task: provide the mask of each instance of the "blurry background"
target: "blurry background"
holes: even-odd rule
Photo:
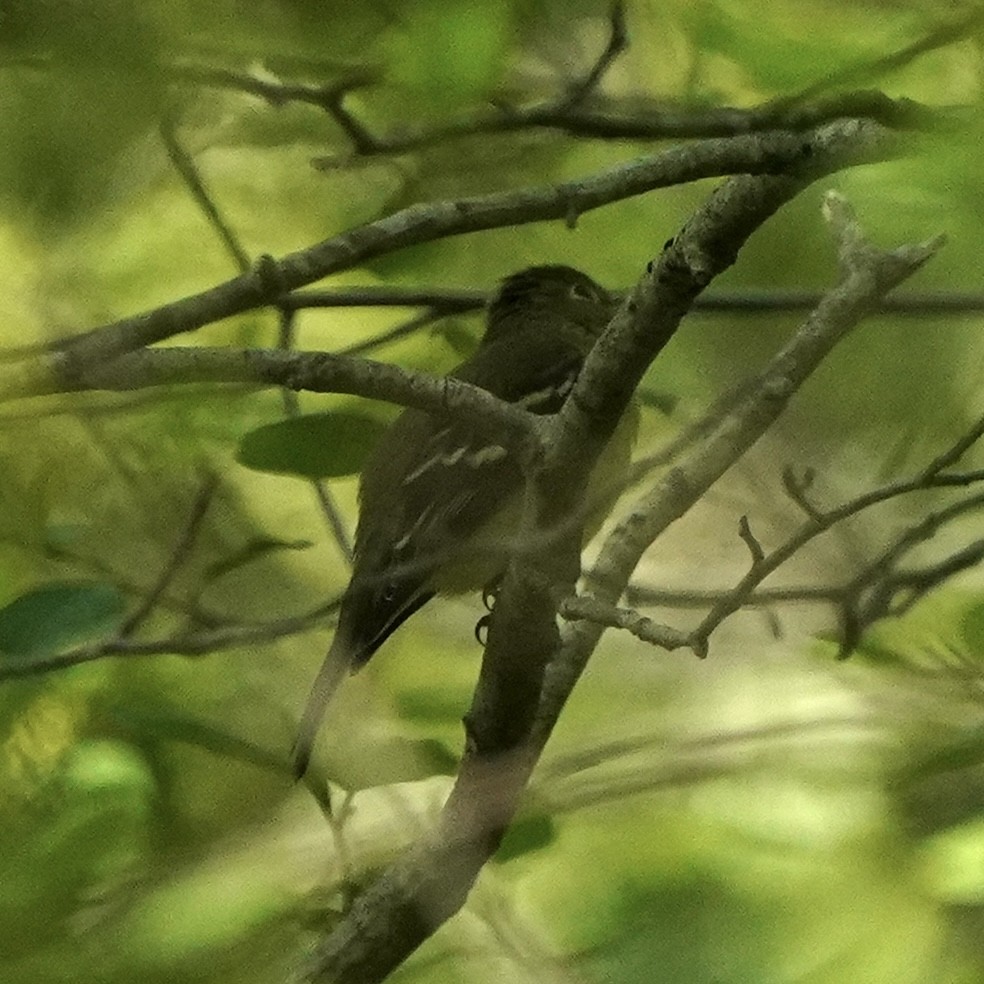
[[[346,585],[348,564],[306,479],[247,469],[236,460],[242,437],[285,416],[280,394],[202,387],[26,400],[0,409],[0,782],[0,979],[12,982],[269,982],[293,966],[357,885],[432,820],[453,773],[480,654],[472,629],[484,610],[475,597],[429,605],[345,689],[318,746],[317,769],[352,793],[335,828],[285,770],[295,722],[332,631],[325,607]],[[984,608],[980,572],[968,572],[868,634],[850,662],[836,662],[836,614],[829,604],[778,604],[739,614],[721,628],[704,663],[609,632],[552,741],[522,817],[462,912],[395,975],[401,981],[945,984],[984,980],[984,733],[981,729]],[[358,155],[337,119],[305,100],[272,101],[242,90],[245,73],[274,86],[356,84],[343,105],[378,137],[435,129],[479,111],[552,99],[587,72],[607,43],[610,8],[597,2],[179,2],[11,0],[0,11],[0,331],[10,350],[74,333],[212,286],[264,252],[279,256],[415,202],[568,180],[658,149],[654,143],[591,140],[542,129],[429,141],[401,152]],[[870,234],[887,246],[947,232],[950,245],[905,290],[980,291],[981,15],[965,4],[638,0],[625,6],[630,45],[603,79],[602,97],[692,111],[870,87],[939,107],[963,106],[959,133],[913,138],[906,158],[821,180],[758,233],[714,291],[821,289],[837,277],[818,202],[830,186],[848,194]],[[920,469],[983,412],[984,356],[980,314],[873,317],[845,342],[797,397],[777,428],[650,552],[636,583],[679,592],[728,588],[749,563],[736,526],[744,513],[765,546],[777,545],[802,517],[781,486],[784,467],[815,468],[814,500],[825,506]],[[469,235],[394,253],[328,283],[491,288],[501,276],[532,263],[569,262],[613,288],[628,287],[715,183],[700,181],[584,214],[574,230],[555,222]],[[803,315],[693,314],[648,377],[640,454],[652,451],[771,355]],[[895,501],[830,533],[768,584],[843,584],[899,532],[945,502],[924,495]],[[305,309],[293,322],[298,347],[334,350],[366,342],[414,317],[414,309]],[[442,372],[471,350],[479,315],[440,318],[369,355]],[[205,328],[179,344],[277,345],[281,326],[266,310]],[[123,633],[123,653],[52,673],[12,676],[53,653],[90,651]],[[358,422],[392,413],[352,399],[306,395],[302,411],[348,410]],[[974,512],[927,547],[928,559],[976,538]],[[211,633],[242,640],[205,653],[160,641]],[[329,482],[349,529],[354,524],[355,477]],[[193,191],[196,174],[237,248],[229,248]],[[659,606],[650,613],[677,626],[693,624],[698,609]]]

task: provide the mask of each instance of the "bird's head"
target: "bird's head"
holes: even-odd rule
[[[490,303],[486,331],[482,341],[483,346],[496,341],[515,330],[540,325],[547,331],[561,331],[585,355],[612,318],[618,306],[617,299],[604,288],[582,272],[564,265],[546,265],[525,269],[506,278]]]

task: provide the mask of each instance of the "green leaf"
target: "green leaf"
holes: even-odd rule
[[[290,774],[290,764],[287,757],[264,748],[258,744],[171,708],[156,709],[140,708],[119,704],[111,707],[109,713],[114,721],[129,732],[201,748],[223,758],[249,763],[279,774]]]
[[[412,17],[405,18],[389,38],[388,78],[398,91],[407,113],[436,115],[482,100],[501,75],[509,53],[509,44],[514,35],[514,12],[511,0],[464,4],[447,0],[424,0],[414,4]]]
[[[956,736],[941,747],[931,749],[926,753],[905,764],[904,774],[906,778],[915,779],[934,776],[942,773],[977,767],[984,761],[984,727],[973,727],[964,732],[957,732]]]
[[[508,829],[494,857],[495,861],[500,863],[547,847],[557,838],[556,822],[548,814],[536,813],[521,818]]]
[[[237,454],[239,463],[258,471],[295,475],[311,479],[346,476],[360,472],[369,452],[385,430],[385,425],[374,417],[351,411],[336,411],[302,416],[259,427],[243,436]]]
[[[679,401],[678,395],[663,389],[657,389],[644,385],[637,390],[638,400],[642,405],[653,409],[666,416],[671,415]]]
[[[124,613],[124,601],[116,587],[105,583],[63,583],[46,585],[28,592],[0,609],[0,651],[11,655],[30,656],[57,651],[66,647],[107,633],[118,625]]]
[[[333,780],[346,789],[353,791],[429,779],[436,775],[455,775],[460,764],[456,756],[441,742],[431,738],[419,739],[398,735],[382,735],[360,734],[352,737],[351,745],[338,740],[326,751],[324,767],[315,762],[313,775]]]
[[[972,606],[963,616],[960,623],[961,636],[965,644],[962,648],[968,653],[984,653],[984,604],[979,603]]]

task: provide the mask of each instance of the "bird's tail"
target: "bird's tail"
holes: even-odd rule
[[[292,753],[293,773],[298,780],[302,779],[308,769],[315,740],[330,702],[339,686],[350,670],[352,663],[350,649],[346,639],[339,632],[333,642],[312,685],[298,726]]]

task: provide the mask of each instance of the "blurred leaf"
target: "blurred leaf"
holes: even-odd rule
[[[300,416],[261,427],[243,436],[236,457],[241,464],[258,471],[291,474],[311,479],[351,475],[360,472],[369,452],[386,429],[375,417],[350,411],[338,411]]]
[[[160,119],[166,81],[159,67],[160,37],[140,5],[121,4],[115,0],[97,0],[85,3],[10,4],[3,7],[4,51],[15,63],[5,69],[0,95],[3,140],[0,146],[0,170],[4,191],[20,205],[49,223],[64,224],[118,192],[123,157]]]
[[[962,638],[965,642],[965,651],[980,660],[984,660],[984,603],[978,603],[965,612],[961,619],[960,626]]]
[[[767,926],[761,906],[716,881],[714,876],[696,872],[691,879],[654,888],[630,888],[625,891],[620,915],[612,921],[612,941],[584,956],[579,966],[587,980],[655,984],[718,984],[724,980],[736,984],[751,984],[775,977],[769,966],[770,951],[763,929]]]
[[[280,551],[296,551],[310,549],[314,543],[309,540],[288,540],[267,536],[257,536],[249,541],[243,548],[231,556],[210,565],[206,572],[206,580],[211,581],[219,578],[254,561]]]
[[[474,332],[469,330],[462,322],[454,318],[441,319],[432,334],[440,336],[460,360],[464,361],[474,354],[476,347],[476,340]]]
[[[512,4],[507,0],[493,0],[483,3],[460,3],[455,0],[425,0],[415,4],[390,39],[390,65],[388,77],[410,100],[410,109],[419,114],[440,115],[455,107],[469,105],[483,97],[499,78],[506,58],[513,20]]]
[[[557,830],[555,822],[548,814],[538,813],[522,817],[508,829],[493,859],[494,861],[502,863],[523,855],[538,851],[552,844],[557,839]]]
[[[915,836],[926,838],[972,821],[979,822],[984,812],[984,730],[975,728],[939,749],[933,749],[923,757],[904,763],[889,785],[896,798],[896,802],[907,832]]]
[[[100,894],[124,883],[146,856],[155,786],[145,762],[127,746],[112,741],[80,742],[65,760],[55,782],[48,787],[44,824],[25,814],[5,824],[0,883],[0,961],[64,940],[66,921],[79,913],[80,908],[95,907]],[[0,970],[4,980],[26,979],[19,975],[9,975]]]
[[[984,724],[956,734],[955,738],[941,747],[932,749],[922,757],[907,764],[905,769],[906,775],[912,778],[920,778],[944,772],[978,766],[984,763]]]
[[[79,543],[83,538],[88,529],[81,523],[49,523],[43,529],[43,548],[46,554],[53,557],[59,557]]]
[[[393,698],[399,716],[404,719],[427,725],[442,724],[461,721],[462,705],[461,695],[457,690],[434,686],[401,689]]]
[[[326,776],[349,790],[361,790],[426,779],[439,775],[452,775],[457,771],[458,762],[445,745],[434,739],[415,739],[398,736],[377,737],[370,735],[360,735],[358,739],[358,754],[353,753],[340,742],[332,749],[332,757]]]
[[[132,708],[124,705],[117,705],[110,708],[108,712],[111,718],[129,731],[156,738],[191,745],[211,752],[221,757],[249,763],[279,774],[290,774],[290,766],[286,757],[266,749],[250,741],[171,709],[158,711]]]
[[[24,594],[0,610],[0,651],[11,655],[28,656],[54,652],[73,644],[85,641],[107,633],[120,624],[124,611],[124,601],[116,587],[106,583],[48,584]]]

